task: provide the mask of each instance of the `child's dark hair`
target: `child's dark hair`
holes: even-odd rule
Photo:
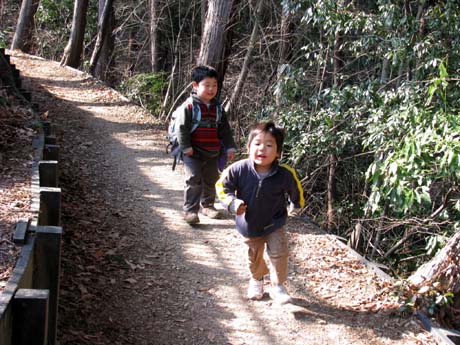
[[[199,83],[204,79],[208,77],[210,78],[214,78],[218,81],[218,74],[216,70],[212,67],[207,65],[198,65],[192,69],[191,77],[193,82]]]
[[[258,134],[262,133],[269,133],[275,138],[277,146],[277,154],[281,154],[284,141],[285,134],[284,133],[284,129],[275,126],[275,124],[271,121],[267,122],[261,122],[256,124],[251,130],[248,139],[248,145],[247,143],[248,148],[253,140]]]

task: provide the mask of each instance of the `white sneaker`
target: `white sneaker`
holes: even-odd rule
[[[292,302],[292,300],[290,296],[283,285],[276,285],[271,287],[269,290],[269,294],[271,298],[272,299],[276,302],[280,304],[284,304]]]
[[[263,285],[263,279],[261,280],[257,280],[253,278],[251,278],[249,282],[247,297],[252,300],[261,300],[264,294]]]

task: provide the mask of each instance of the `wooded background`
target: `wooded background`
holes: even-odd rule
[[[190,69],[198,63],[210,64],[220,72],[221,99],[230,115],[236,138],[243,151],[248,127],[257,120],[272,119],[288,131],[283,161],[297,168],[306,194],[306,206],[302,213],[313,219],[329,232],[336,234],[364,256],[381,263],[391,275],[402,278],[412,275],[411,282],[430,287],[424,294],[432,311],[447,310],[453,320],[459,321],[459,238],[460,200],[459,195],[460,161],[459,100],[460,6],[457,1],[363,0],[189,0],[185,1],[75,0],[23,0],[21,5],[11,0],[1,0],[0,5],[1,26],[0,44],[8,48],[17,49],[84,70],[115,88],[150,111],[153,116],[166,125],[172,109],[189,93]]]

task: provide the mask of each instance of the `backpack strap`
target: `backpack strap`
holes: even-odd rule
[[[191,132],[195,131],[198,127],[200,123],[202,115],[201,114],[201,110],[200,105],[192,100],[190,101],[192,102],[188,104],[188,108],[192,113],[192,125]]]
[[[216,105],[216,122],[218,126],[221,122],[223,110],[222,111],[223,107],[220,103]]]
[[[192,112],[192,125],[191,132],[192,132],[201,125],[200,124],[202,116],[200,104],[196,102],[194,102],[192,98],[187,99],[188,104],[187,105],[189,110]],[[216,128],[220,125],[222,117],[222,110],[223,108],[221,104],[217,104],[216,107]]]

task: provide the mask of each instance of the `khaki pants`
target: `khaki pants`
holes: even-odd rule
[[[284,283],[287,279],[288,267],[288,257],[289,253],[288,246],[288,242],[284,228],[281,228],[266,236],[251,238],[244,238],[244,242],[248,247],[249,268],[253,279],[259,280],[263,278],[266,274],[270,273],[270,280],[272,285],[276,285]]]

